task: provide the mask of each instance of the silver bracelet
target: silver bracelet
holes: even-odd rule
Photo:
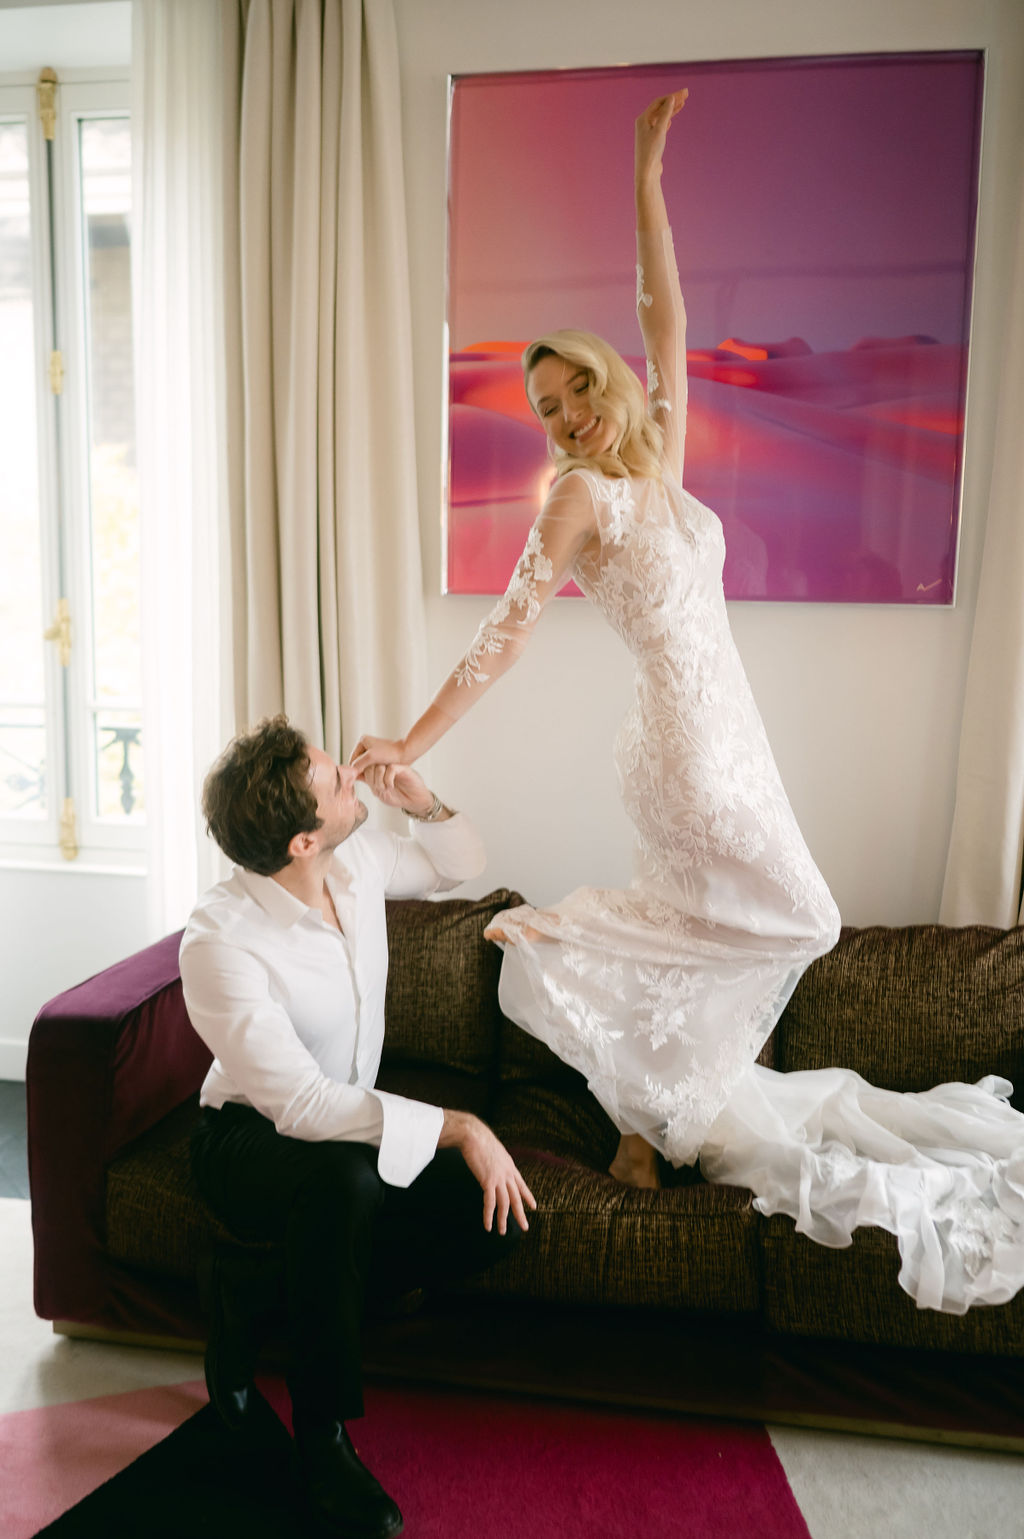
[[[407,816],[418,821],[431,822],[437,821],[444,812],[453,815],[453,809],[446,807],[435,791],[430,809],[424,813],[418,813],[406,808]]]

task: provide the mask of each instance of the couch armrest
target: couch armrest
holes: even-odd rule
[[[73,1318],[86,1321],[106,1296],[104,1211],[106,1166],[116,1154],[199,1088],[211,1058],[208,1050],[192,1029],[184,1007],[178,970],[180,934],[170,936],[55,998],[42,1008],[30,1033],[27,1068],[28,1154],[35,1248],[35,1296],[37,1312],[46,1319],[67,1315],[69,1296],[74,1298]]]

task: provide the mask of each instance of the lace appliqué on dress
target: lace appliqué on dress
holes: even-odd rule
[[[674,968],[637,966],[637,979],[644,990],[634,1017],[637,1029],[645,1035],[654,1049],[664,1046],[670,1039],[692,1046],[696,1045],[696,1039],[687,1029],[693,1009],[701,997],[700,981],[691,970],[681,967]]]
[[[649,411],[654,412],[660,410],[672,412],[672,402],[666,397],[659,397],[657,393],[660,389],[660,379],[654,359],[648,358],[647,363],[647,385],[648,407]]]
[[[686,1078],[671,1085],[661,1083],[648,1076],[646,1086],[650,1108],[664,1120],[661,1142],[669,1158],[678,1163],[691,1164],[698,1156],[702,1139],[694,1137],[694,1129],[704,1130],[713,1122],[732,1086],[744,1072],[749,1061],[740,1043],[727,1041],[720,1045],[713,1062],[696,1064]]]
[[[992,1264],[1001,1247],[1020,1242],[1020,1226],[1005,1212],[983,1196],[972,1194],[966,1197],[958,1197],[950,1205],[939,1227],[947,1229],[949,1244],[970,1279],[978,1279]]]
[[[523,611],[522,616],[514,622],[522,627],[532,625],[539,616],[541,606],[537,593],[538,585],[550,581],[553,574],[552,562],[544,553],[540,531],[535,527],[531,530],[506,592],[479,628],[473,641],[455,672],[457,686],[487,682],[490,676],[483,665],[484,658],[502,652],[508,639],[502,629],[514,608]]]
[[[659,411],[672,412],[672,402],[666,397],[659,397],[660,380],[655,362],[648,357],[647,364],[647,386],[648,410],[652,412]],[[644,284],[644,271],[642,265],[638,263],[636,267],[637,283],[637,292],[636,303],[638,314],[642,308],[650,308],[653,303],[653,296],[646,292]]]
[[[634,508],[634,501],[630,483],[627,479],[598,476],[586,470],[585,474],[591,489],[602,544],[620,544],[629,529]]]

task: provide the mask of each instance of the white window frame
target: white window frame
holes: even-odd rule
[[[129,117],[131,92],[127,71],[79,71],[62,74],[57,89],[57,116],[53,157],[53,193],[58,339],[54,338],[47,203],[46,149],[40,125],[35,83],[0,81],[0,117],[27,119],[32,217],[40,553],[44,627],[54,622],[59,597],[67,597],[71,612],[72,646],[69,666],[63,668],[56,645],[45,645],[47,805],[46,816],[33,820],[0,819],[0,864],[42,866],[65,870],[144,869],[147,832],[143,816],[121,825],[96,815],[96,756],[93,750],[92,609],[91,582],[87,320],[84,287],[83,221],[79,193],[79,122],[85,118]],[[78,854],[71,860],[60,849],[60,814],[66,796],[74,800]],[[59,340],[64,373],[61,397],[51,394],[46,363]],[[64,588],[61,592],[60,540],[63,534]],[[58,468],[64,492],[62,510],[59,504]]]

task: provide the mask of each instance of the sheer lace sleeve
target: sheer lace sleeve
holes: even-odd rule
[[[686,349],[686,314],[678,276],[671,229],[637,232],[637,311],[647,359],[648,387],[648,409],[665,434],[665,461],[676,480],[682,480],[687,406]]]
[[[506,592],[480,626],[472,643],[432,703],[453,721],[461,716],[491,684],[515,662],[526,644],[546,602],[565,584],[579,555],[588,541],[598,535],[592,495],[583,476],[571,473],[555,483],[537,520],[533,525]]]

